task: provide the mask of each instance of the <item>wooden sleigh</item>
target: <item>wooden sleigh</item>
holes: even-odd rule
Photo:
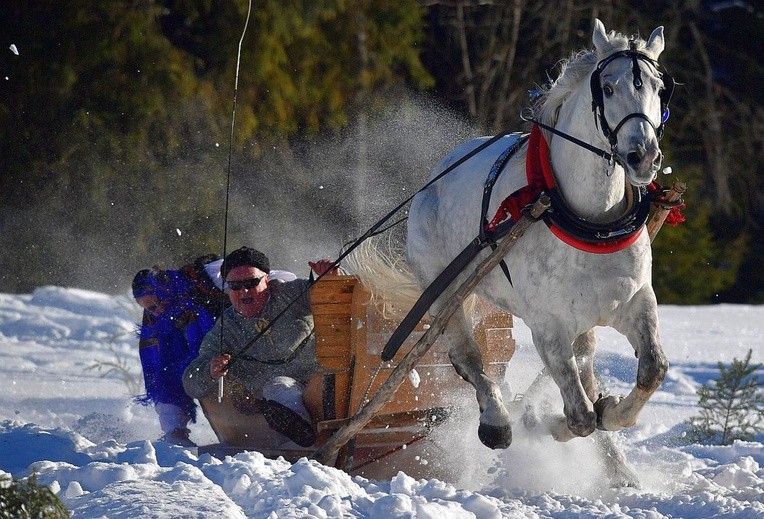
[[[242,414],[235,408],[236,386],[229,381],[226,385],[223,401],[219,403],[216,397],[203,399],[200,406],[221,443],[198,448],[200,453],[208,452],[217,455],[233,454],[246,450],[255,450],[271,458],[281,456],[291,461],[310,456],[369,401],[383,384],[399,361],[413,346],[429,325],[424,318],[390,362],[381,362],[380,353],[398,323],[385,317],[370,300],[370,294],[355,276],[325,276],[312,287],[311,297],[315,328],[317,357],[324,371],[312,380],[305,393],[306,404],[315,420],[319,439],[313,447],[302,448],[270,429],[261,415]],[[437,340],[382,409],[335,456],[334,465],[350,473],[377,479],[391,479],[400,469],[415,478],[453,472],[453,456],[443,451],[431,437],[431,433],[451,416],[455,401],[466,394],[473,398],[470,386],[459,377],[448,359],[447,346]],[[503,379],[506,364],[514,352],[511,315],[479,303],[475,312],[475,335],[484,358],[486,374],[499,380]]]

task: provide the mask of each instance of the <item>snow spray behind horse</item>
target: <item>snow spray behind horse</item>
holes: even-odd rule
[[[651,283],[651,246],[643,225],[647,217],[647,186],[654,180],[663,160],[659,145],[674,81],[659,71],[657,60],[664,48],[663,27],[657,27],[646,41],[606,31],[602,23],[596,19],[593,34],[594,51],[580,53],[563,63],[561,74],[544,92],[535,110],[535,124],[528,142],[521,143],[514,154],[501,157],[518,137],[500,138],[419,194],[413,199],[408,224],[406,259],[422,287],[430,285],[475,236],[487,172],[498,169],[502,173],[495,178],[486,214],[495,215],[504,199],[527,184],[536,184],[553,199],[544,223],[534,223],[504,258],[512,280],[496,268],[476,288],[477,295],[523,319],[531,330],[533,340],[547,371],[559,388],[564,404],[563,413],[545,420],[549,432],[559,441],[590,435],[596,428],[613,431],[634,425],[645,404],[661,383],[669,366],[659,339],[656,298]],[[485,374],[479,352],[462,313],[457,311],[445,330],[451,360],[458,373],[475,388],[480,410],[479,438],[490,448],[506,448],[512,441],[510,418],[497,383]],[[595,326],[611,326],[627,337],[639,359],[636,384],[628,396],[598,398],[594,372]],[[477,139],[461,145],[441,162],[438,172],[488,139]],[[443,306],[470,269],[469,265],[432,306],[433,315]],[[489,253],[484,249],[470,265],[474,265]],[[500,212],[512,213],[505,205]],[[610,153],[598,149],[608,146]]]

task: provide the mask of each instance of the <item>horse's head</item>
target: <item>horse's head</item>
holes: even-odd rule
[[[673,80],[659,71],[657,60],[664,48],[663,26],[656,28],[646,42],[640,39],[628,39],[620,35],[606,33],[605,27],[599,20],[595,20],[593,41],[599,61],[591,77],[592,106],[596,123],[613,150],[612,155],[623,168],[630,183],[637,186],[647,185],[654,179],[661,165],[662,155],[659,145],[664,123],[668,115],[668,104],[673,88]]]

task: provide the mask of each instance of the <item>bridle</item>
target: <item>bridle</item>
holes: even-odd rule
[[[595,121],[614,150],[617,146],[617,133],[628,120],[635,118],[641,118],[648,122],[654,130],[658,140],[662,139],[664,132],[664,126],[669,116],[669,105],[675,86],[674,78],[666,72],[660,72],[660,66],[657,61],[642,53],[635,50],[635,42],[631,41],[629,50],[618,51],[600,61],[591,76],[590,81],[592,100],[592,109]],[[658,73],[664,84],[659,94],[661,105],[661,122],[657,127],[646,114],[639,112],[632,113],[626,116],[611,130],[604,113],[604,96],[600,78],[603,71],[610,63],[619,58],[626,58],[632,60],[633,86],[640,91],[643,85],[639,62],[642,61],[653,66]]]
[[[590,78],[590,86],[592,98],[592,109],[596,124],[608,141],[612,152],[608,152],[561,131],[536,119],[533,108],[527,108],[520,112],[520,118],[524,121],[533,123],[544,129],[596,154],[612,164],[617,146],[617,133],[627,121],[633,118],[640,118],[646,120],[654,130],[658,140],[662,139],[664,132],[664,126],[669,117],[669,104],[674,92],[675,82],[672,76],[666,72],[660,72],[660,63],[635,49],[635,42],[630,40],[630,49],[616,52],[599,61]],[[661,104],[661,121],[657,128],[646,114],[638,112],[627,115],[616,126],[614,130],[611,129],[604,114],[604,95],[600,81],[601,74],[605,67],[615,60],[624,57],[632,60],[633,83],[636,89],[640,90],[643,85],[639,63],[641,60],[655,68],[664,84],[663,88],[659,93]]]

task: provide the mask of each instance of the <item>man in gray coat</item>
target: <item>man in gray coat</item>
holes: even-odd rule
[[[241,412],[262,413],[270,427],[305,448],[315,443],[316,437],[311,418],[303,401],[303,392],[310,378],[320,370],[316,357],[312,317],[308,290],[310,282],[301,278],[286,282],[273,281],[269,278],[270,264],[266,255],[252,248],[242,247],[227,255],[220,269],[232,304],[205,337],[200,347],[199,356],[186,367],[183,377],[183,385],[187,394],[194,398],[208,397],[216,392],[220,377],[225,377],[244,389],[246,396],[238,399],[238,407]],[[309,264],[321,276],[331,265],[330,259]]]

